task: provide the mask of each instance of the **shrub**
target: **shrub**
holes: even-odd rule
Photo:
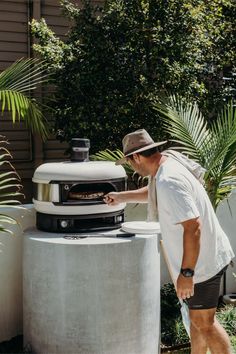
[[[235,307],[231,305],[227,305],[218,311],[216,315],[218,320],[222,325],[230,337],[231,336],[236,336],[236,307]]]
[[[120,145],[120,140],[127,132],[144,126],[157,139],[163,139],[164,135],[161,122],[157,114],[152,108],[153,98],[158,96],[161,91],[167,90],[184,95],[190,95],[201,100],[217,92],[217,100],[222,103],[224,86],[219,78],[225,65],[231,68],[235,53],[233,45],[233,14],[232,16],[233,0],[215,0],[210,2],[190,0],[179,1],[149,0],[106,0],[103,7],[93,8],[88,1],[84,1],[81,9],[66,0],[61,1],[64,13],[73,22],[65,43],[58,39],[48,27],[44,20],[32,22],[32,32],[39,39],[39,43],[33,47],[43,57],[54,76],[57,89],[55,100],[55,130],[63,131],[64,135],[60,135],[61,140],[70,140],[72,136],[78,135],[90,138],[92,142],[92,152]],[[209,67],[214,67],[210,86],[209,83]],[[223,43],[227,47],[227,51],[222,51]],[[224,23],[228,24],[226,32]]]
[[[189,341],[189,339],[182,322],[182,318],[180,312],[180,306],[173,284],[167,283],[162,286],[161,291],[161,338],[162,344],[169,346],[183,343]]]

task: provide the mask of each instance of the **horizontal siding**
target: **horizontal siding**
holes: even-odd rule
[[[65,151],[68,149],[69,145],[68,143],[64,142],[62,143],[57,140],[56,140],[54,136],[51,136],[48,140],[48,141],[44,143],[44,157],[45,161],[49,162],[54,161],[63,160],[68,159],[68,155],[65,155]]]
[[[23,43],[27,45],[28,37],[28,0],[13,0],[15,1],[7,0],[0,0],[0,42],[17,43]],[[27,55],[27,46],[25,52]],[[14,51],[12,47],[12,51]]]
[[[19,126],[15,125],[11,130],[5,131],[1,130],[0,134],[5,136],[9,143],[9,149],[13,157],[14,161],[14,162],[21,161],[32,161],[33,156],[32,155],[32,149],[31,136],[28,130],[24,130],[23,125],[24,124],[19,124]]]
[[[15,61],[21,58],[27,58],[29,53],[28,42],[28,0],[0,0],[0,69],[1,71],[7,68]],[[27,176],[31,175],[32,163],[32,141],[30,133],[23,122],[17,122],[13,125],[11,115],[6,112],[0,118],[0,134],[5,135],[9,142],[10,143],[8,147],[13,157],[13,165],[17,164],[17,170],[24,179]]]
[[[17,5],[19,4],[27,6],[28,5],[28,1],[26,0],[1,0],[1,2],[2,4],[7,3],[17,4]],[[39,1],[37,0],[32,0],[35,1]]]
[[[0,134],[4,135],[6,133],[10,131],[21,131],[26,129],[23,122],[17,122],[13,124],[13,123],[9,121],[5,121],[1,119],[0,122]]]
[[[27,23],[17,22],[12,22],[4,20],[6,21],[0,21],[0,31],[3,32],[8,31],[6,32],[23,33],[27,33],[28,28],[28,24]]]
[[[61,40],[63,36],[64,37],[65,37],[68,31],[68,27],[57,25],[51,25],[49,26],[52,31],[59,37],[60,37]],[[46,17],[46,21],[47,23],[47,19]]]
[[[2,0],[0,2],[0,11],[3,12],[9,12],[9,11],[13,13],[21,13],[26,14],[25,8],[26,7],[22,6],[22,3],[12,2],[5,0],[6,1]],[[24,0],[23,4],[26,3]]]
[[[45,16],[46,22],[49,27],[57,25],[58,27],[66,27],[67,31],[68,30],[68,26],[69,22],[65,18],[61,18],[58,16],[54,16],[43,15],[43,17]],[[59,20],[60,18],[60,25],[58,26]]]
[[[68,155],[67,157],[64,153],[65,152],[60,149],[56,150],[55,149],[51,150],[46,150],[45,153],[45,157],[44,155],[45,162],[49,162],[64,161],[66,159],[68,159]]]
[[[10,52],[1,52],[0,58],[1,56],[1,61],[6,62],[12,63],[13,62],[19,59],[24,57],[27,58],[27,53],[23,51],[21,52],[17,52],[14,51]]]
[[[14,161],[25,161],[26,156],[26,152],[24,148],[23,150],[23,146],[21,150],[20,148],[17,150],[11,150],[11,153],[13,157]]]
[[[49,4],[45,3],[47,4],[43,5],[42,14],[43,16],[47,15],[48,16],[57,16],[61,17],[62,13],[61,11],[61,7],[59,6],[53,6]]]
[[[61,143],[51,137],[52,138],[48,140],[46,144],[47,144],[47,148],[51,150],[60,148],[61,149],[64,151],[68,148],[68,144],[66,143]]]
[[[27,43],[25,42],[21,43],[17,42],[11,42],[1,41],[0,39],[0,53],[5,52],[11,53],[13,51],[19,53],[27,53],[28,47]],[[1,54],[0,57],[1,59]]]
[[[23,12],[1,11],[0,12],[0,20],[1,22],[6,20],[7,18],[7,22],[18,22],[27,23],[27,13]],[[23,9],[21,10],[23,11]]]
[[[1,71],[5,69],[11,65],[15,61],[20,58],[28,56],[28,0],[1,0],[0,5],[0,69]]]
[[[13,157],[14,162],[31,162],[31,164],[33,160],[32,151],[33,153],[32,144],[32,139],[31,134],[25,125],[24,121],[12,123],[12,118],[10,113],[6,112],[0,120],[0,134],[5,136],[9,143],[9,148],[11,153]]]
[[[25,129],[25,130],[22,129],[21,131],[17,130],[16,132],[13,127],[10,131],[6,131],[4,132],[6,137],[7,137],[8,141],[14,143],[12,142],[17,143],[19,141],[26,141],[24,140],[29,139],[29,131]]]
[[[27,32],[21,33],[17,33],[9,31],[8,25],[3,32],[0,32],[0,41],[4,42],[13,43],[24,43],[27,45],[28,38],[28,34]]]
[[[34,163],[32,162],[18,162],[14,160],[13,159],[12,163],[17,172],[23,181],[26,179],[30,179],[31,180],[33,176],[34,170]]]

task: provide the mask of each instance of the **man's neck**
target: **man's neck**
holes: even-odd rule
[[[162,153],[157,152],[157,153],[150,157],[150,175],[154,177],[156,174],[159,168],[168,158],[168,157],[161,154]]]

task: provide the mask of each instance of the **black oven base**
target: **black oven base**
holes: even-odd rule
[[[121,211],[111,213],[107,213],[87,215],[62,215],[46,214],[38,212],[36,214],[36,225],[39,230],[48,232],[65,233],[81,232],[109,230],[120,228],[122,223],[124,222],[124,210],[119,210]]]

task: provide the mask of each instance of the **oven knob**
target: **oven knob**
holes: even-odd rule
[[[67,220],[61,220],[60,222],[60,226],[63,228],[67,228],[69,224],[69,221]]]
[[[69,190],[69,185],[64,185],[64,189],[67,190]]]

